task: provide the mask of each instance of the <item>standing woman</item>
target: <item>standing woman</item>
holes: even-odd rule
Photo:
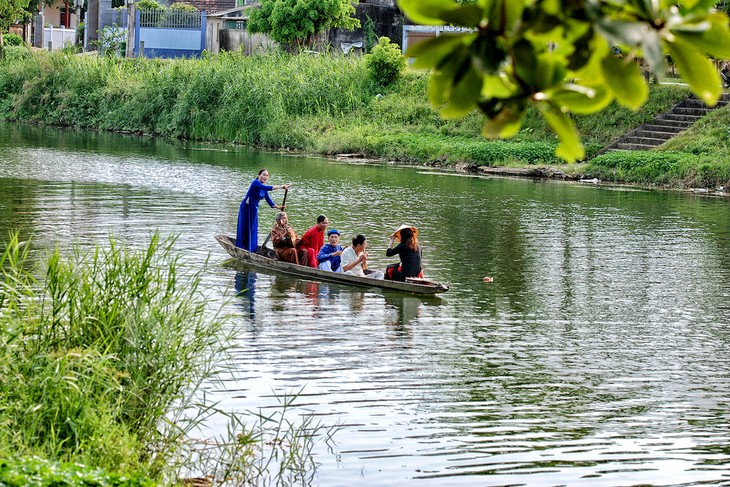
[[[421,266],[422,250],[417,240],[418,230],[414,227],[410,227],[404,225],[394,232],[390,239],[389,247],[386,251],[386,256],[390,257],[396,255],[400,256],[400,264],[390,264],[386,270],[385,279],[399,281],[404,281],[408,277],[422,277],[422,264]],[[393,249],[393,245],[396,239],[401,242]]]
[[[269,196],[269,192],[273,190],[284,189],[288,189],[291,184],[272,186],[266,185],[270,176],[268,170],[264,168],[259,171],[257,178],[253,180],[240,206],[239,211],[237,232],[236,239],[236,246],[252,252],[256,252],[258,247],[258,207],[261,199],[265,198],[270,207],[283,210],[283,206],[276,205]]]

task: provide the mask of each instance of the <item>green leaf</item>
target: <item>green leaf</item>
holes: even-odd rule
[[[544,52],[539,55],[534,87],[539,90],[547,88],[563,82],[566,74],[565,61],[563,57],[555,56],[549,52]]]
[[[535,86],[537,82],[538,61],[534,46],[529,42],[523,39],[513,45],[512,51],[514,59],[515,69],[516,76],[531,86]]]
[[[418,69],[429,69],[437,66],[446,58],[451,55],[453,51],[470,42],[470,38],[476,37],[476,34],[443,35],[424,41],[418,43],[408,47],[406,56],[416,58],[412,67]]]
[[[467,4],[452,10],[447,11],[442,14],[441,18],[450,24],[471,28],[477,28],[481,23],[483,16],[483,9],[476,5],[471,4]]]
[[[451,55],[444,60],[432,76],[428,91],[430,101],[433,105],[438,106],[448,101],[452,94],[453,86],[457,84],[465,75],[471,64],[468,47],[462,45],[453,51]]]
[[[671,28],[671,33],[679,38],[714,57],[721,59],[725,59],[730,58],[730,29],[728,26],[728,18],[722,14],[714,14],[701,24],[705,28],[700,30],[692,28],[699,24],[685,24]]]
[[[488,117],[482,129],[482,135],[491,139],[512,137],[518,133],[525,113],[524,105],[515,101],[509,100],[500,100],[492,103],[492,107],[496,105],[496,110],[491,107],[482,110]]]
[[[583,86],[574,84],[569,84],[550,89],[535,95],[535,99],[550,101],[554,104],[563,107],[576,114],[589,114],[597,112],[609,105],[613,98],[611,92],[603,85],[598,85],[594,87]]]
[[[549,125],[556,133],[560,139],[560,143],[556,150],[556,154],[567,162],[571,163],[584,158],[585,154],[584,148],[580,142],[579,137],[571,118],[557,107],[548,102],[540,102],[536,104],[538,109]]]
[[[640,45],[642,41],[647,34],[649,27],[643,22],[619,20],[612,20],[605,18],[600,20],[596,24],[596,28],[605,36],[617,43],[632,47]]]
[[[455,118],[463,116],[467,114],[473,110],[480,96],[483,79],[481,75],[472,67],[470,67],[460,81],[452,87],[450,96],[448,97],[447,104],[441,111],[441,115],[445,118]]]
[[[498,73],[503,63],[507,57],[507,53],[503,47],[501,39],[487,33],[479,36],[471,45],[471,49],[474,65],[479,71],[487,75],[493,75]]]
[[[428,25],[443,25],[449,22],[445,19],[451,11],[459,9],[460,5],[451,0],[399,0],[398,4],[408,18],[417,23]]]
[[[642,53],[648,64],[654,73],[663,73],[665,65],[665,57],[658,33],[654,30],[648,30],[644,39],[642,40],[641,45]]]
[[[648,96],[648,88],[641,74],[639,67],[634,61],[625,59],[620,59],[609,53],[602,61],[602,67],[603,75],[609,86],[615,95],[618,102],[623,105],[634,110],[638,110],[644,103]]]
[[[519,93],[519,87],[508,78],[506,74],[503,74],[495,76],[485,76],[483,80],[481,96],[485,98],[511,98]]]
[[[712,62],[708,59],[696,48],[692,45],[678,38],[673,42],[666,43],[673,61],[675,62],[683,79],[689,84],[693,92],[699,97],[708,105],[714,105],[718,100],[721,93],[721,83],[719,75]]]
[[[510,34],[509,33],[515,30],[515,24],[521,20],[522,14],[525,9],[525,0],[496,0],[491,10],[488,11],[489,29],[495,32]]]

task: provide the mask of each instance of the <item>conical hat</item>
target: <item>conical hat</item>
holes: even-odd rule
[[[394,237],[398,241],[402,240],[401,239],[401,230],[406,229],[410,229],[413,233],[414,237],[417,237],[419,232],[417,228],[413,226],[404,224],[399,227],[391,236]]]

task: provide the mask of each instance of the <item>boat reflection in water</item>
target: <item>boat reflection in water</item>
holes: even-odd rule
[[[252,271],[247,271],[243,272],[237,272],[235,278],[235,288],[237,297],[243,297],[248,303],[247,313],[250,319],[255,319],[255,286],[257,278],[257,274]]]

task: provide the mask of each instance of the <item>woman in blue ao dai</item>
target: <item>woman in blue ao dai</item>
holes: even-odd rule
[[[284,189],[288,189],[290,184],[271,186],[266,184],[270,176],[267,169],[261,169],[257,178],[253,180],[239,208],[238,222],[236,240],[236,246],[252,252],[256,252],[258,247],[258,210],[259,204],[262,199],[266,200],[270,207],[280,210],[284,210],[284,206],[276,205],[270,197],[269,192],[273,190]]]

